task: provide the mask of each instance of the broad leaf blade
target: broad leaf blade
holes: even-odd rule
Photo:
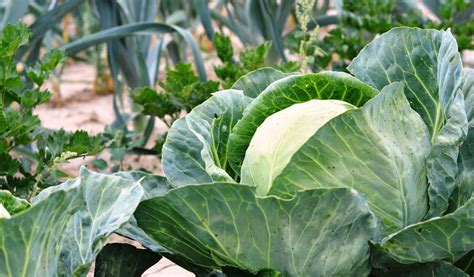
[[[193,264],[179,256],[172,253],[163,247],[154,240],[137,225],[137,221],[133,215],[129,221],[120,228],[116,233],[136,241],[146,248],[154,252],[156,252],[172,261],[176,264],[185,269],[194,273],[198,276],[220,276],[211,269],[201,267]],[[121,172],[114,174],[116,175],[130,180],[139,181],[144,190],[144,194],[141,201],[166,194],[166,192],[174,187],[165,177],[161,176],[153,175],[143,172],[134,171],[132,172]]]
[[[233,90],[224,90],[216,93],[209,99],[200,105],[194,108],[188,116],[175,122],[169,132],[163,148],[163,169],[168,179],[174,184],[179,186],[217,181],[233,181],[232,177],[226,172],[231,172],[228,165],[227,148],[228,146],[229,134],[233,129],[236,123],[241,117],[244,109],[252,100],[250,97],[244,96],[241,91]]]
[[[172,190],[167,194],[142,202],[135,213],[139,226],[158,242],[175,253],[179,253],[188,260],[197,264],[210,267],[234,267],[255,273],[265,269],[272,269],[287,275],[299,275],[322,276],[330,274],[343,275],[361,275],[368,274],[368,240],[375,237],[378,230],[377,221],[370,212],[364,198],[354,190],[346,189],[311,190],[298,193],[293,200],[285,200],[274,197],[256,197],[254,188],[243,185],[223,183],[192,185]]]
[[[58,262],[63,234],[69,223],[75,211],[79,209],[84,203],[80,195],[80,189],[76,186],[70,188],[52,193],[48,198],[35,204],[30,208],[14,216],[10,219],[0,219],[0,276],[54,276],[57,272]]]
[[[87,272],[90,265],[103,246],[106,238],[123,224],[129,220],[138,204],[143,194],[143,190],[137,182],[112,175],[106,175],[92,172],[83,167],[79,178],[68,181],[64,184],[46,189],[39,194],[34,201],[40,201],[56,191],[76,186],[80,186],[80,195],[85,201],[85,207],[75,214],[72,220],[65,231],[65,237],[61,249],[61,259],[59,273],[64,275],[83,274]]]
[[[434,140],[431,152],[427,160],[428,177],[430,184],[428,191],[430,202],[430,210],[426,217],[429,218],[443,214],[448,209],[449,203],[449,198],[451,197],[456,185],[456,178],[459,173],[459,166],[458,162],[460,151],[460,146],[465,139],[468,131],[467,127],[467,123],[463,97],[462,93],[459,90],[450,106],[446,123]]]
[[[294,104],[308,101],[314,99],[334,99],[346,101],[356,106],[361,106],[371,98],[378,93],[376,90],[360,81],[348,74],[332,72],[322,72],[322,73],[291,76],[281,79],[271,84],[247,107],[242,118],[235,127],[230,136],[228,153],[230,165],[236,173],[240,173],[241,166],[247,149],[255,132],[267,117]]]
[[[164,194],[174,187],[164,176],[154,175],[146,172],[138,171],[126,171],[122,172],[118,172],[112,175],[116,176],[133,181],[134,182],[138,182],[143,189],[143,193],[142,200],[146,200],[150,198]]]
[[[474,216],[474,197],[470,197],[472,198],[464,205],[451,214],[435,218],[409,226],[406,228],[385,238],[380,246],[391,258],[401,263],[424,263],[433,261],[444,260],[453,262],[468,252],[474,249]]]
[[[455,97],[455,94],[461,85],[462,66],[455,39],[449,31],[424,30],[416,28],[409,28],[404,27],[393,29],[385,33],[366,46],[352,62],[347,69],[358,78],[379,89],[393,82],[401,82],[405,84],[405,93],[411,105],[421,116],[427,125],[433,138],[435,137],[442,127],[446,110]]]
[[[463,92],[465,101],[465,106],[467,118],[470,127],[474,126],[474,70],[472,69],[468,69],[466,68],[464,72]]]
[[[428,127],[433,145],[433,150],[428,160],[428,176],[430,183],[429,193],[430,197],[430,209],[428,217],[440,215],[448,208],[448,199],[454,188],[457,171],[457,159],[460,145],[464,139],[467,125],[462,100],[458,93],[461,87],[462,64],[458,51],[456,41],[449,31],[425,30],[414,28],[395,28],[382,35],[364,48],[349,66],[348,70],[360,79],[379,89],[393,82],[403,82],[405,86],[405,93],[411,105],[421,116]]]
[[[273,82],[283,78],[292,75],[289,73],[285,73],[275,69],[267,67],[252,71],[245,75],[241,77],[236,81],[232,87],[232,89],[242,90],[246,96],[254,98],[258,96],[262,92]]]
[[[296,189],[347,187],[353,188],[365,194],[371,208],[377,216],[383,220],[386,233],[391,232],[420,221],[427,212],[426,177],[425,160],[430,150],[429,135],[425,125],[417,113],[412,110],[403,92],[403,84],[395,83],[384,88],[380,94],[372,99],[361,109],[350,110],[335,118],[319,129],[293,156],[288,165],[276,179],[269,193],[279,195],[291,195]]]
[[[167,181],[166,177],[153,175],[144,172],[134,171],[131,172],[121,172],[114,174],[117,176],[132,180],[140,183],[144,191],[141,201],[143,201],[157,196],[166,194],[171,189],[175,187]],[[169,251],[165,249],[148,236],[143,230],[138,227],[135,217],[133,215],[128,222],[121,226],[122,227],[115,232],[121,235],[136,241],[145,247],[155,252],[164,253]]]
[[[460,149],[458,160],[459,173],[456,180],[456,185],[450,199],[450,203],[449,212],[453,211],[468,201],[474,191],[474,70],[466,69],[465,74],[463,88],[463,92],[465,100],[465,107],[467,115],[469,129],[466,139]]]
[[[109,244],[104,247],[97,257],[95,265],[94,277],[140,277],[149,268],[155,264],[161,259],[161,255],[148,250],[138,249],[132,245],[124,244],[115,244]]]

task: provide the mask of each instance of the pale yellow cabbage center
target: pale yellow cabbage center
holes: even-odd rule
[[[278,176],[290,161],[294,153],[312,136],[316,133],[318,129],[327,123],[328,121],[350,109],[354,108],[352,104],[337,100],[313,100],[293,105],[268,117],[259,127],[254,135],[246,152],[241,171],[241,183],[256,185],[258,195],[266,195],[270,189],[274,179]]]

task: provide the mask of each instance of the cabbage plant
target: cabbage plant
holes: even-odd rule
[[[425,30],[414,28],[395,28],[377,38],[363,49],[348,67],[349,73],[325,72],[285,76],[274,70],[258,70],[245,76],[231,89],[217,92],[209,99],[173,124],[163,149],[163,169],[169,184],[174,188],[141,202],[133,216],[146,237],[192,264],[222,271],[228,275],[257,274],[270,274],[286,276],[362,276],[372,275],[417,276],[466,276],[474,273],[474,72],[463,68],[455,39],[449,31]]]
[[[60,185],[47,188],[34,198],[32,204],[25,200],[15,197],[8,191],[0,190],[0,276],[86,276],[94,260],[104,246],[106,239],[117,229],[131,218],[133,213],[144,193],[144,187],[128,175],[132,173],[118,173],[114,175],[99,174],[82,168],[79,177],[67,181]]]

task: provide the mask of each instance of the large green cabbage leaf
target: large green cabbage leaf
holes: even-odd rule
[[[474,70],[466,68],[464,71],[464,77],[463,88],[462,90],[464,95],[466,112],[469,126],[471,129],[474,125]]]
[[[411,225],[402,230],[391,235],[383,240],[380,246],[391,258],[401,263],[424,263],[433,261],[444,260],[454,262],[468,252],[474,249],[474,196],[462,206],[452,213],[444,216],[430,219],[426,221]]]
[[[227,155],[229,164],[236,174],[240,174],[241,166],[245,156],[245,153],[257,129],[264,121],[269,116],[294,104],[300,103],[315,99],[329,99],[342,100],[356,106],[360,106],[377,94],[376,90],[346,73],[330,72],[322,72],[322,73],[298,75],[290,76],[277,81],[268,86],[245,110],[243,117],[238,122],[233,129],[229,139]]]
[[[464,204],[471,196],[474,191],[474,70],[466,69],[463,87],[463,92],[465,100],[465,105],[469,127],[466,139],[461,147],[458,159],[459,172],[456,181],[456,185],[450,199],[450,207],[449,211],[453,211]]]
[[[58,262],[63,236],[72,216],[78,209],[84,205],[84,201],[80,195],[80,188],[77,186],[54,192],[46,199],[37,203],[29,208],[12,215],[11,219],[0,218],[0,276],[18,277],[19,276],[54,276],[57,272]],[[17,203],[22,201],[18,200]]]
[[[290,73],[285,73],[275,69],[267,67],[265,67],[250,72],[240,78],[233,84],[232,89],[242,90],[245,95],[252,98],[258,97],[257,96],[266,89],[266,87],[275,81],[291,75]]]
[[[118,176],[101,174],[90,171],[83,167],[80,172],[80,177],[68,181],[60,185],[52,187],[42,191],[33,201],[32,203],[48,201],[49,197],[58,191],[62,191],[77,187],[80,189],[79,194],[74,197],[84,200],[84,204],[79,211],[73,215],[65,231],[59,234],[64,234],[64,238],[61,248],[61,257],[58,269],[58,274],[67,276],[76,275],[83,275],[87,273],[91,264],[104,245],[106,238],[123,224],[129,220],[143,195],[143,190],[139,183]]]
[[[300,276],[355,275],[366,275],[370,272],[368,240],[378,237],[379,225],[376,219],[371,213],[364,198],[354,190],[345,188],[337,189],[317,189],[297,193],[293,199],[286,200],[275,197],[260,197],[256,196],[254,187],[225,183],[208,184],[187,186],[169,191],[166,195],[153,198],[142,202],[134,213],[139,226],[160,244],[198,265],[210,267],[234,267],[256,273],[266,269],[274,270],[286,275]]]
[[[402,27],[393,29],[377,38],[365,47],[353,61],[348,68],[350,72],[363,81],[379,89],[393,82],[403,82],[405,86],[405,93],[411,105],[421,116],[428,127],[433,145],[427,164],[430,185],[429,189],[430,209],[427,217],[440,216],[448,207],[449,198],[455,186],[455,179],[458,172],[457,162],[459,150],[467,132],[467,122],[461,90],[462,80],[462,64],[456,41],[449,31],[426,30]]]
[[[137,224],[135,216],[132,216],[126,224],[122,225],[120,229],[119,229],[114,232],[138,242],[146,248],[154,252],[171,260],[176,264],[185,269],[196,274],[196,276],[222,276],[214,270],[210,268],[206,268],[196,265],[189,261],[163,247],[140,228]],[[155,175],[144,172],[136,171],[132,171],[130,172],[120,172],[113,174],[118,176],[138,182],[139,181],[144,191],[141,201],[166,194],[171,189],[176,187],[163,176]],[[113,262],[116,261],[112,258],[105,262]]]
[[[291,195],[295,190],[313,188],[351,187],[365,194],[371,208],[377,216],[384,221],[386,234],[420,221],[427,212],[426,158],[430,150],[429,133],[420,116],[412,110],[403,92],[403,84],[395,83],[386,87],[375,97],[365,104],[363,108],[350,110],[331,120],[317,131],[295,154],[287,166],[275,180],[269,194],[284,195]]]
[[[117,172],[115,175],[138,182],[139,182],[144,191],[143,198],[139,201],[143,201],[153,197],[165,194],[174,187],[165,177],[138,171],[133,171],[129,172]],[[134,240],[138,242],[143,246],[155,252],[163,253],[170,252],[164,248],[146,234],[142,229],[138,227],[135,217],[133,215],[128,222],[122,225],[120,229],[116,230],[117,233],[123,236]]]
[[[163,170],[169,181],[178,186],[216,181],[233,181],[233,178],[225,170],[229,168],[228,163],[227,145],[230,133],[239,119],[240,119],[245,108],[252,100],[252,98],[245,96],[242,91],[234,90],[227,90],[217,92],[209,99],[200,105],[196,107],[184,118],[177,120],[173,125],[169,132],[163,148]]]
[[[394,259],[402,263],[426,262],[440,260],[444,260],[455,261],[471,250],[471,256],[467,255],[463,264],[468,270],[472,261],[474,245],[474,199],[473,195],[474,187],[474,130],[472,109],[474,108],[474,72],[466,69],[463,87],[463,92],[466,104],[466,110],[469,122],[469,133],[461,148],[458,163],[460,170],[456,182],[456,186],[450,200],[450,213],[446,215],[412,225],[384,239],[381,248]]]
[[[142,196],[143,191],[139,183],[116,176],[94,173],[82,167],[80,176],[55,187],[51,187],[43,191],[34,199],[31,207],[23,201],[19,200],[12,201],[12,196],[5,202],[6,193],[1,194],[0,201],[8,208],[11,215],[11,219],[0,219],[0,276],[81,276],[86,274],[92,262],[103,246],[106,238],[121,225],[129,220]]]

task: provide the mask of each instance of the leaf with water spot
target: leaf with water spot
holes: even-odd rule
[[[455,39],[449,31],[426,30],[415,28],[402,27],[393,29],[383,34],[366,46],[352,62],[348,68],[350,72],[363,81],[379,89],[394,82],[404,82],[404,91],[413,109],[419,113],[428,127],[433,145],[428,161],[427,167],[430,186],[429,190],[430,208],[427,218],[441,215],[448,207],[448,200],[455,186],[455,179],[458,172],[457,160],[460,146],[465,138],[467,131],[467,123],[461,91],[462,79],[462,63]]]
[[[254,187],[225,183],[214,183],[210,184],[184,186],[170,191],[165,195],[152,198],[141,203],[135,213],[139,226],[157,242],[173,252],[178,253],[191,262],[202,266],[219,268],[232,267],[255,273],[268,269],[290,276],[365,275],[370,272],[368,241],[377,237],[379,229],[378,221],[370,212],[364,197],[353,189],[317,189],[297,193],[294,198],[287,200],[274,197],[260,197],[256,196]]]

